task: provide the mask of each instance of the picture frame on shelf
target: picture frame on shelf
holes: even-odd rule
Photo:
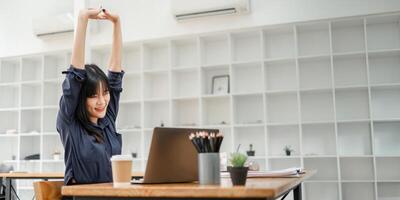
[[[230,79],[229,75],[218,75],[212,77],[212,88],[211,93],[214,94],[229,94],[230,90],[230,82],[229,84]]]

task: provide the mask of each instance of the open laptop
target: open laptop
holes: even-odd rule
[[[155,127],[153,133],[146,169],[143,177],[134,177],[131,182],[132,184],[149,183],[168,183],[191,182],[198,180],[198,167],[197,152],[194,146],[191,142],[189,138],[190,133],[201,131],[205,131],[219,133],[219,129],[206,129],[184,128],[177,128]]]

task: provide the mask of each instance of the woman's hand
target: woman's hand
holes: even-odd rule
[[[114,23],[119,22],[119,16],[117,14],[113,14],[108,11],[109,10],[103,9],[102,10],[101,17],[105,17],[100,19],[105,19],[110,21]]]
[[[102,14],[102,10],[101,8],[97,9],[91,8],[86,8],[88,9],[84,9],[80,10],[79,17],[81,17],[85,19],[105,19],[105,17],[103,13]]]

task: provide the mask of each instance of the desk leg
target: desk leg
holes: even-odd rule
[[[294,200],[302,200],[302,191],[301,182],[293,191]]]
[[[6,178],[6,191],[5,189],[6,200],[11,200],[11,191],[12,179],[10,178]]]

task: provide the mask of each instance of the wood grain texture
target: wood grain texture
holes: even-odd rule
[[[308,171],[307,173],[302,175],[298,178],[248,178],[245,186],[232,186],[231,180],[228,178],[221,178],[221,184],[217,186],[202,186],[195,183],[154,184],[131,185],[123,188],[114,188],[112,183],[92,184],[68,186],[62,186],[62,195],[64,196],[115,197],[155,197],[184,198],[184,197],[199,198],[275,198],[285,193],[315,174],[315,171]]]

